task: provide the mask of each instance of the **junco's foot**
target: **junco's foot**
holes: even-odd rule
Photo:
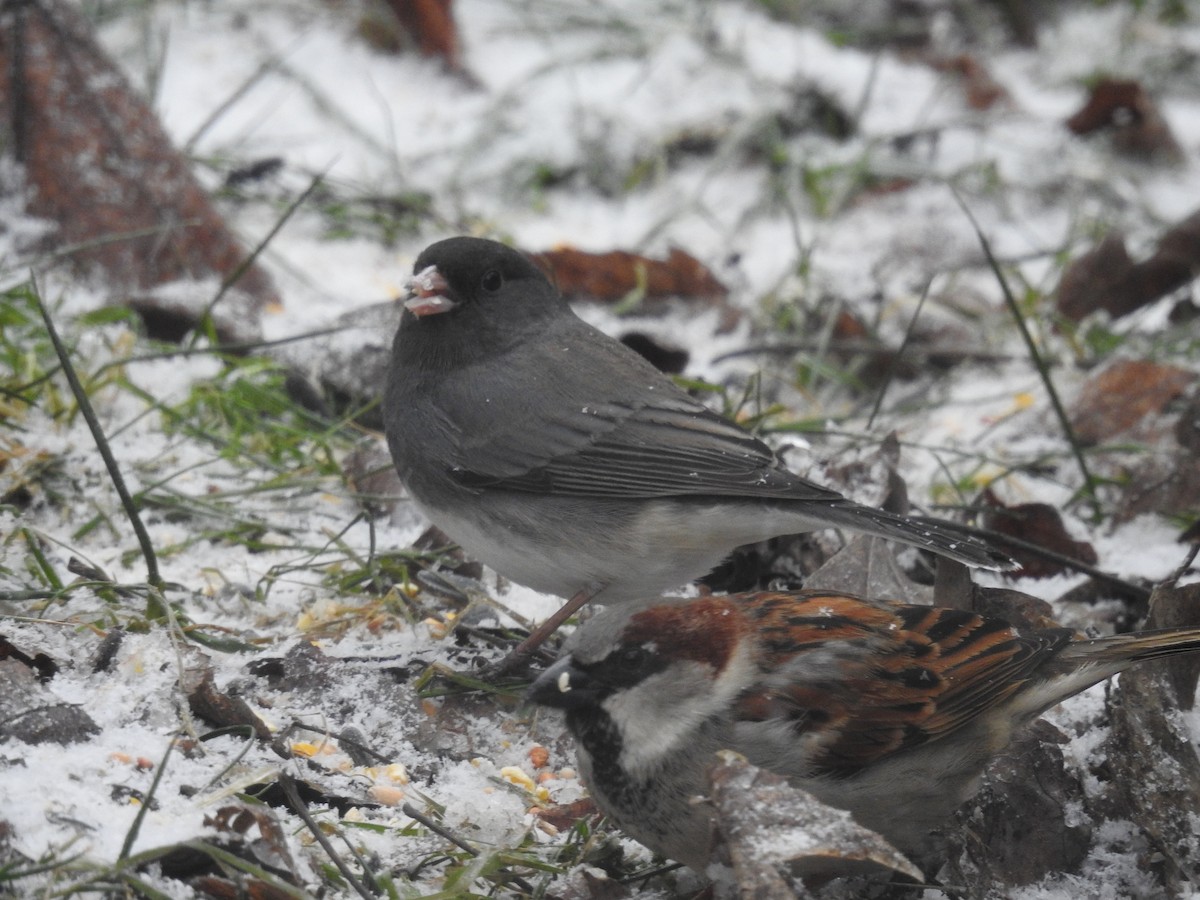
[[[383,408],[387,440],[401,479],[429,519],[474,557],[508,578],[542,592],[574,598],[563,619],[594,595],[606,604],[655,595],[707,573],[735,547],[779,535],[838,526],[927,549],[975,566],[1004,568],[1010,560],[952,522],[904,517],[859,505],[784,468],[767,445],[687,395],[640,356],[578,318],[537,267],[521,253],[494,241],[459,236],[433,244],[419,256],[396,338]]]
[[[1006,622],[962,610],[867,601],[838,593],[807,592],[734,595],[668,603],[639,611],[607,608],[571,636],[568,653],[540,676],[528,692],[532,701],[563,709],[578,746],[579,768],[598,806],[632,836],[659,853],[702,871],[709,861],[713,828],[710,806],[693,800],[708,793],[707,772],[718,749],[733,749],[758,766],[780,774],[829,805],[842,808],[904,852],[920,850],[928,834],[974,793],[986,763],[1007,744],[1015,730],[1061,701],[1141,660],[1200,649],[1200,627],[1079,640],[1067,629],[1018,630]]]

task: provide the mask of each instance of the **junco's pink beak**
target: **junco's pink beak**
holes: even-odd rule
[[[413,276],[407,286],[411,296],[404,301],[404,307],[418,317],[440,314],[451,310],[458,304],[447,296],[449,285],[435,266],[430,266]]]

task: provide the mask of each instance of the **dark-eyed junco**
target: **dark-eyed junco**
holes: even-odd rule
[[[961,610],[864,600],[843,594],[806,591],[709,597],[637,610],[635,605],[606,610],[583,625],[569,640],[569,653],[544,672],[529,690],[530,700],[566,710],[568,726],[577,740],[580,770],[599,807],[632,836],[658,852],[703,871],[709,860],[713,833],[712,807],[701,800],[708,792],[707,773],[720,749],[736,750],[754,764],[784,776],[825,803],[844,809],[905,852],[924,851],[926,837],[974,793],[987,762],[1009,743],[1015,730],[1057,703],[1139,661],[1200,649],[1200,627],[1079,640],[1066,628],[1017,629],[1004,621]]]
[[[394,347],[383,410],[388,443],[401,479],[429,518],[474,557],[514,581],[544,592],[576,599],[574,609],[596,594],[604,604],[654,595],[705,574],[737,546],[780,535],[837,526],[910,544],[977,566],[1004,567],[1009,560],[953,523],[903,517],[857,504],[784,468],[767,445],[687,395],[637,354],[580,319],[528,257],[498,242],[459,236],[433,244],[418,257]]]

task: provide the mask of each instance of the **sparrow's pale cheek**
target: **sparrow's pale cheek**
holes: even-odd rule
[[[666,757],[688,747],[700,729],[709,721],[724,718],[728,708],[718,693],[713,690],[713,672],[711,666],[692,661],[676,664],[604,699],[601,705],[622,737],[621,765],[629,771],[643,773],[658,767]]]

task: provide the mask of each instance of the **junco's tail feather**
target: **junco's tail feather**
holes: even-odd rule
[[[974,567],[997,570],[1012,568],[1012,562],[1008,556],[988,544],[969,527],[947,520],[916,516],[904,516],[846,501],[840,504],[831,503],[823,517],[828,524],[930,551]]]

